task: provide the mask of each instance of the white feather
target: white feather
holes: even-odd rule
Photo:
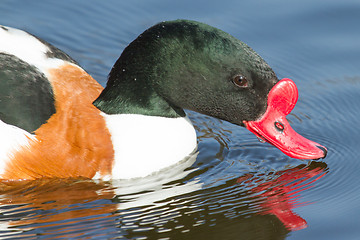
[[[53,58],[47,58],[46,53],[51,50],[43,43],[33,36],[21,30],[3,26],[3,28],[0,24],[0,52],[15,56],[31,65],[33,65],[46,75],[47,75],[49,69],[58,67],[64,64],[64,61],[59,59]]]
[[[0,173],[0,177],[4,172],[7,161],[12,157],[14,153],[22,147],[28,147],[31,140],[36,140],[35,136],[22,129],[12,125],[4,123],[4,122],[0,120]]]
[[[103,114],[108,128],[110,132],[115,152],[115,161],[113,166],[112,175],[112,179],[126,179],[146,176],[175,164],[192,154],[197,148],[197,142],[195,129],[190,121],[187,117],[173,118],[169,118],[153,116],[148,116],[132,114],[127,114],[111,115]]]

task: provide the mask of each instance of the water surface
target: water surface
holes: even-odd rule
[[[359,144],[357,138],[359,134],[358,121],[360,117],[360,32],[358,27],[360,22],[360,3],[354,0],[336,1],[241,1],[227,0],[219,2],[199,1],[186,1],[176,2],[159,0],[143,1],[0,1],[0,24],[24,29],[48,41],[66,52],[82,65],[89,73],[103,85],[112,66],[126,45],[147,28],[160,21],[183,18],[201,21],[217,27],[244,41],[257,51],[273,68],[280,78],[287,77],[293,79],[298,86],[300,95],[298,104],[288,118],[294,129],[304,136],[329,148],[328,158],[316,161],[295,160],[288,157],[272,146],[259,142],[256,137],[245,129],[222,121],[192,112],[188,113],[198,132],[199,152],[197,157],[183,163],[181,170],[167,171],[159,175],[135,181],[121,181],[99,182],[82,179],[54,180],[2,184],[0,195],[0,239],[43,239],[48,238],[81,239],[267,239],[360,239],[360,207]]]

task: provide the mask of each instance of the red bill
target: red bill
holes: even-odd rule
[[[298,97],[298,91],[294,82],[290,79],[285,78],[279,81],[270,91],[268,97],[268,105],[265,114],[259,119],[255,121],[244,121],[245,127],[258,137],[266,141],[275,146],[288,156],[300,159],[317,159],[326,157],[327,149],[323,146],[313,141],[307,139],[300,135],[292,129],[286,117],[292,110],[296,104]]]

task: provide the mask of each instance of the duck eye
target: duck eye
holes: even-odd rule
[[[245,76],[240,75],[236,75],[233,79],[233,83],[237,86],[243,88],[249,87],[248,86],[248,82]]]
[[[277,121],[274,123],[276,129],[281,132],[283,132],[285,127],[284,126],[281,122]]]

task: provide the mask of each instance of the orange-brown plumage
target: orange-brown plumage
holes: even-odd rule
[[[97,172],[101,176],[105,176],[111,173],[112,165],[114,157],[114,152],[109,131],[106,127],[105,122],[99,111],[92,103],[103,89],[92,77],[83,70],[73,65],[66,64],[59,68],[49,70],[50,75],[49,79],[54,91],[56,112],[49,120],[34,132],[38,141],[31,140],[30,147],[23,147],[15,153],[6,166],[4,174],[0,177],[4,179],[34,179],[44,177],[57,177],[61,178],[74,177],[84,177],[93,178]]]

